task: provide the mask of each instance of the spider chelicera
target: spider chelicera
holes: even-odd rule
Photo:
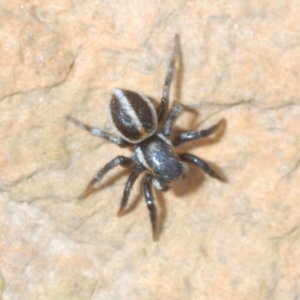
[[[212,177],[220,180],[224,179],[214,171],[205,161],[194,155],[187,153],[176,154],[175,147],[184,143],[209,136],[217,130],[221,124],[222,120],[209,128],[199,131],[190,131],[182,133],[173,139],[171,137],[175,121],[181,112],[183,108],[182,104],[176,104],[167,116],[169,104],[169,93],[179,46],[179,36],[175,35],[173,52],[168,69],[163,89],[163,93],[160,105],[157,112],[152,102],[144,95],[134,91],[121,89],[115,89],[110,103],[109,112],[111,123],[115,130],[118,136],[114,136],[97,128],[81,122],[67,115],[67,119],[79,127],[89,132],[94,135],[105,139],[116,144],[121,147],[130,147],[134,150],[131,157],[118,156],[108,163],[96,173],[84,192],[79,196],[79,200],[85,198],[91,191],[96,183],[101,180],[108,171],[119,165],[125,168],[131,167],[133,169],[126,183],[118,215],[121,216],[124,212],[128,201],[129,195],[135,181],[142,172],[146,173],[142,183],[143,191],[149,211],[152,227],[153,239],[156,240],[158,236],[157,223],[157,214],[152,191],[152,184],[157,189],[165,192],[170,188],[172,183],[183,178],[188,173],[188,167],[186,163],[191,163],[202,169],[206,173]]]

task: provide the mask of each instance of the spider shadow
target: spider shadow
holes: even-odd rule
[[[178,100],[182,98],[182,87],[183,77],[185,70],[182,58],[182,53],[180,45],[180,40],[177,42],[179,43],[177,53],[177,67],[174,73],[175,73],[175,78],[174,82],[176,83],[174,89],[174,91],[175,99],[179,99]],[[176,103],[172,104],[175,105]],[[179,100],[178,102],[180,102]]]
[[[189,167],[189,171],[185,178],[184,179],[180,181],[175,183],[172,187],[172,189],[176,196],[179,197],[185,196],[197,192],[201,187],[205,181],[206,180],[213,180],[220,181],[217,179],[211,178],[210,176],[206,174],[198,167],[194,165],[190,164],[187,166]],[[212,169],[216,171],[222,178],[221,182],[226,183],[226,179],[224,175],[217,166],[209,161],[206,160],[206,161]]]

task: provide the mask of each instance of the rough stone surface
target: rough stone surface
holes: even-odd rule
[[[131,1],[24,1],[13,0],[0,2],[0,192],[0,297],[5,300],[36,299],[42,300],[157,299],[240,299],[300,299],[300,208],[299,195],[300,173],[300,39],[300,4],[299,0],[225,1],[169,1],[161,2]],[[223,133],[213,140],[195,142],[182,147],[207,160],[225,175],[228,182],[224,184],[203,175],[199,169],[191,168],[189,176],[165,194],[154,192],[161,215],[162,231],[158,242],[152,242],[148,212],[141,193],[140,181],[135,186],[131,195],[131,212],[120,218],[116,217],[127,173],[119,169],[113,171],[96,191],[83,201],[77,199],[96,171],[118,154],[129,155],[128,151],[91,136],[66,121],[65,116],[69,114],[90,124],[111,130],[107,115],[107,107],[114,87],[137,90],[159,101],[175,32],[181,36],[181,52],[171,98],[193,109],[185,111],[177,122],[180,128],[206,128],[223,118],[227,121]]]

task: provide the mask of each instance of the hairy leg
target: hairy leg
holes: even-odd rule
[[[151,175],[147,174],[144,179],[143,186],[144,195],[145,197],[148,208],[150,214],[150,218],[152,227],[153,239],[154,241],[157,240],[157,216],[156,207],[154,201],[154,199],[152,193],[152,179],[153,179]]]
[[[211,168],[205,161],[196,156],[189,153],[181,153],[183,154],[179,154],[179,158],[183,161],[189,163],[191,163],[202,169],[204,172],[212,177],[222,181],[225,180]]]
[[[127,204],[130,192],[135,182],[138,177],[144,170],[142,167],[138,166],[137,166],[133,172],[130,175],[125,186],[124,193],[123,191],[123,196],[121,201],[120,210],[119,208],[118,216],[122,216],[122,215]]]
[[[120,146],[120,147],[124,147],[129,146],[129,143],[121,138],[119,137],[115,137],[107,133],[96,127],[93,127],[89,125],[79,121],[76,119],[70,116],[67,116],[66,119],[74,124],[80,128],[85,130],[91,133],[92,135],[103,138]]]
[[[182,133],[178,136],[175,139],[173,143],[174,146],[177,146],[181,144],[186,142],[195,140],[200,138],[204,138],[207,137],[215,132],[220,126],[223,122],[223,119],[216,124],[206,129],[199,131],[191,131]]]
[[[164,84],[163,91],[163,95],[162,97],[158,115],[158,121],[161,121],[165,115],[168,109],[169,103],[170,86],[171,86],[175,65],[176,58],[178,54],[179,42],[179,35],[176,34],[174,38],[174,44],[173,53],[170,62],[167,72],[166,78]]]
[[[177,118],[181,112],[183,108],[184,107],[180,104],[176,104],[172,109],[162,129],[162,133],[166,136],[168,137],[172,134],[175,122]]]
[[[84,191],[78,198],[79,199],[84,199],[90,192],[94,185],[102,179],[106,173],[115,167],[119,165],[126,168],[131,166],[134,164],[133,159],[122,156],[117,156],[117,157],[108,163],[100,170],[95,174],[93,178]]]

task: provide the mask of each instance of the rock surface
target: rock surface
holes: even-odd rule
[[[299,194],[300,172],[300,62],[299,39],[300,21],[298,0],[250,1],[170,1],[150,4],[145,1],[122,2],[88,1],[12,1],[0,3],[0,83],[0,211],[0,295],[4,300],[35,299],[43,300],[156,299],[300,299],[300,209]],[[223,118],[227,125],[217,138],[188,144],[181,148],[190,151],[208,161],[227,177],[226,185],[206,176],[192,167],[188,176],[166,194],[154,192],[161,217],[162,231],[158,242],[152,242],[148,212],[141,193],[140,180],[134,187],[130,200],[131,211],[120,219],[116,216],[128,172],[119,169],[112,172],[95,193],[81,202],[77,198],[97,171],[117,154],[130,155],[128,151],[91,136],[66,121],[65,116],[69,114],[88,123],[110,131],[107,108],[114,87],[137,90],[159,101],[175,33],[181,36],[181,51],[171,95],[171,104],[178,100],[190,108],[179,117],[178,126],[185,129],[207,128]]]

